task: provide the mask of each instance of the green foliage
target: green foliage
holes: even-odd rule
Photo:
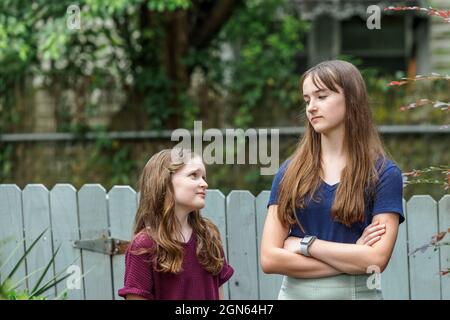
[[[407,113],[404,107],[407,102],[416,101],[424,97],[431,97],[438,101],[447,101],[450,87],[450,82],[445,79],[436,79],[433,81],[423,81],[409,84],[408,86],[390,86],[389,84],[393,78],[400,79],[405,77],[405,73],[399,70],[394,74],[386,74],[375,68],[364,68],[362,65],[362,60],[353,56],[345,55],[337,58],[353,63],[360,69],[366,83],[375,122],[384,125],[422,124],[426,123],[433,124],[440,124],[444,125],[448,123],[448,111],[445,115],[445,110],[439,110],[439,108],[429,108],[423,107]]]
[[[253,125],[259,120],[254,111],[271,110],[276,110],[280,111],[298,108],[299,100],[298,89],[297,56],[303,50],[304,38],[305,33],[308,29],[308,24],[300,19],[289,9],[287,1],[267,0],[269,1],[249,0],[235,14],[223,29],[220,35],[206,53],[200,54],[194,52],[204,69],[207,79],[215,86],[219,85],[222,92],[227,92],[227,111],[230,115],[229,120],[232,125],[243,128]],[[222,57],[224,48],[230,51],[230,57]],[[228,45],[228,49],[223,46]]]
[[[414,169],[410,172],[404,173],[404,176],[413,178],[413,180],[406,180],[405,185],[418,184],[422,183],[429,184],[435,184],[442,185],[446,191],[449,187],[450,173],[449,165],[442,165],[437,167],[433,166],[419,170]],[[440,179],[433,179],[426,176],[430,173],[440,173],[441,176]]]
[[[42,294],[55,287],[59,283],[71,275],[68,274],[61,277],[62,272],[53,277],[45,283],[42,283],[47,273],[52,265],[59,250],[59,246],[55,251],[51,258],[40,275],[33,288],[17,291],[17,288],[23,283],[24,283],[29,276],[39,271],[37,270],[29,273],[27,277],[15,283],[12,280],[14,275],[22,264],[24,263],[27,256],[47,231],[46,228],[30,245],[24,253],[15,264],[10,272],[6,275],[0,274],[1,276],[2,282],[0,282],[0,299],[19,300],[44,300],[48,298]],[[0,272],[13,256],[19,245],[23,243],[19,243],[15,250],[10,255],[6,261],[0,267]],[[64,297],[66,297],[68,293],[64,292]]]
[[[108,188],[118,184],[123,185],[128,185],[132,183],[130,173],[136,169],[136,161],[132,157],[130,146],[123,145],[120,141],[112,139],[107,136],[106,128],[98,127],[96,130],[97,137],[95,142],[95,146],[89,156],[86,160],[86,164],[92,174],[89,178],[95,181],[99,179],[98,173],[101,173],[100,176],[109,176],[109,182],[103,184]]]
[[[189,8],[191,4],[191,0],[168,0],[170,1],[164,0],[153,0],[148,2],[148,6],[151,10],[155,10],[160,12],[167,11],[173,11],[177,9],[185,9]]]
[[[56,102],[57,114],[65,113],[65,120],[70,124],[59,124],[59,128],[70,130],[70,126],[80,126],[87,125],[88,113],[87,106],[90,99],[96,90],[110,91],[121,90],[125,87],[135,86],[138,92],[145,93],[148,98],[143,101],[143,107],[151,121],[150,125],[162,127],[162,122],[169,116],[166,112],[172,86],[164,71],[163,55],[159,48],[163,47],[165,39],[162,16],[154,15],[154,27],[140,25],[139,11],[144,2],[152,10],[158,12],[189,8],[192,3],[188,0],[107,0],[89,0],[79,3],[81,30],[71,30],[67,23],[71,15],[67,10],[74,1],[14,1],[2,0],[0,4],[0,62],[2,66],[0,73],[0,131],[13,132],[19,131],[26,116],[26,110],[20,108],[23,94],[31,90],[28,80],[40,79],[42,87],[61,97]],[[71,119],[67,119],[67,112],[64,106],[65,91],[72,90],[77,96],[79,106]]]

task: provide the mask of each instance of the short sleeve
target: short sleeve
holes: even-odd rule
[[[228,263],[225,257],[224,258],[224,263],[221,271],[219,274],[219,287],[221,286],[231,278],[234,273],[234,269]]]
[[[396,213],[400,215],[399,224],[405,221],[403,210],[403,180],[401,170],[395,165],[385,168],[380,177],[376,189],[375,199],[374,199],[372,215],[384,213]]]
[[[286,171],[287,165],[287,161],[280,166],[280,167],[273,180],[269,199],[267,206],[268,208],[270,205],[277,204],[278,202],[278,194],[279,186],[285,171]]]
[[[124,287],[118,291],[119,296],[126,298],[126,294],[131,294],[138,295],[150,300],[154,299],[153,289],[152,268],[150,260],[151,260],[151,254],[147,253],[143,254],[138,254],[135,252],[144,249],[149,249],[152,244],[151,240],[146,236],[141,234],[135,237],[126,252],[125,259],[125,266]]]

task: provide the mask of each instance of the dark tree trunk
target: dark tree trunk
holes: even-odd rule
[[[169,103],[170,115],[165,127],[173,129],[180,127],[180,94],[186,91],[189,87],[190,77],[186,65],[182,63],[182,58],[186,55],[189,44],[188,31],[187,10],[179,10],[174,12],[166,13],[165,20],[165,27],[166,35],[164,60],[166,73],[171,81],[171,95]]]
[[[178,10],[171,12],[166,12],[162,14],[149,10],[146,3],[141,4],[139,15],[141,34],[144,34],[146,30],[152,30],[158,22],[163,21],[163,27],[165,34],[164,43],[158,45],[163,54],[162,61],[166,74],[170,81],[170,97],[167,102],[167,108],[169,108],[169,116],[163,124],[164,129],[176,129],[182,124],[181,95],[188,90],[190,83],[190,76],[193,70],[192,66],[187,66],[182,62],[190,49],[201,49],[207,47],[230,17],[233,11],[243,0],[222,0],[206,1],[192,0],[192,6],[187,10]],[[134,129],[141,129],[143,118],[142,104],[149,92],[135,85],[129,92],[128,101],[128,111],[136,115]],[[141,41],[142,51],[133,55],[132,60],[133,70],[138,66],[146,70],[151,68],[161,57],[152,56],[149,51],[155,52],[154,45],[148,38],[143,37]],[[129,47],[129,52],[133,52],[130,41],[130,35],[126,25],[116,20],[116,24],[122,29],[121,33]],[[114,117],[120,121],[123,117],[123,110]]]

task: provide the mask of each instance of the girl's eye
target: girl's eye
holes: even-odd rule
[[[319,99],[323,100],[324,99],[328,96],[319,96]]]
[[[310,104],[308,103],[310,102],[305,100],[306,105]]]

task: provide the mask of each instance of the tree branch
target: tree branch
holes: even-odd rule
[[[218,1],[214,1],[214,5],[209,7],[202,15],[203,16],[198,17],[200,23],[196,23],[194,28],[191,32],[190,38],[192,46],[196,48],[203,48],[207,46],[217,33],[230,17],[233,11],[238,5],[242,3],[242,0],[222,0]],[[199,12],[205,11],[204,8],[200,8]],[[199,7],[202,5],[196,5]]]

